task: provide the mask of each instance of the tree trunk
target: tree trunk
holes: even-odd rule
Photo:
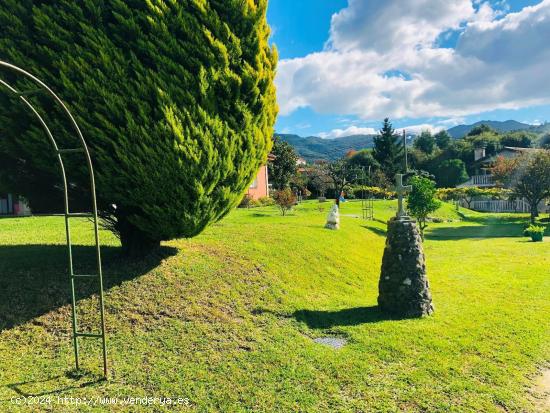
[[[119,221],[118,229],[124,254],[130,257],[137,258],[143,257],[160,248],[160,240],[153,239],[146,233],[127,222],[123,223]]]
[[[531,223],[534,224],[535,224],[535,220],[538,216],[539,215],[538,210],[538,202],[534,202],[529,206],[531,206],[530,211],[531,209]]]

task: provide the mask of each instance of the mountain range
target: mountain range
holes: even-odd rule
[[[343,157],[349,150],[360,150],[365,148],[369,148],[373,146],[373,140],[375,135],[353,135],[339,138],[329,139],[325,139],[313,136],[306,137],[290,134],[276,134],[276,136],[292,145],[300,157],[304,158],[307,162],[311,162],[315,160],[335,160]]]
[[[458,125],[447,130],[447,131],[453,138],[457,139],[462,138],[465,136],[473,129],[477,126],[483,125],[487,125],[496,131],[501,133],[517,131],[522,130],[527,130],[534,126],[513,120],[508,120],[506,121],[480,121],[470,125]]]
[[[374,135],[353,135],[330,139],[326,139],[314,136],[303,137],[293,134],[281,134],[277,133],[276,136],[292,145],[300,156],[309,162],[316,160],[335,160],[341,158],[350,150],[359,150],[373,147]],[[469,125],[459,125],[448,129],[448,133],[455,139],[459,139],[465,137],[474,127],[484,124],[499,132],[503,133],[523,130],[539,134],[546,133],[550,133],[550,123],[546,123],[542,125],[532,125],[512,120],[506,121],[482,121]]]

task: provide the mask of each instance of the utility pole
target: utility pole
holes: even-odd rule
[[[405,168],[404,172],[405,174],[408,173],[408,157],[407,148],[406,131],[407,130],[403,129],[403,138],[404,156],[404,168]]]

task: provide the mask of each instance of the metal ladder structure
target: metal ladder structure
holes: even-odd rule
[[[33,75],[21,68],[0,60],[0,69],[5,69],[16,73],[33,82],[38,88],[34,90],[24,91],[19,91],[0,77],[0,85],[7,89],[14,97],[19,99],[32,113],[40,123],[51,143],[56,154],[62,176],[64,200],[64,214],[68,260],[68,274],[71,292],[72,318],[72,339],[74,350],[76,371],[80,370],[79,338],[96,338],[101,340],[103,359],[103,374],[107,379],[107,350],[105,324],[104,293],[99,234],[98,215],[94,172],[89,150],[82,133],[75,119],[63,101],[43,82]],[[69,206],[68,182],[63,159],[63,155],[69,155],[75,153],[84,154],[89,175],[91,196],[91,212],[71,212]],[[84,217],[92,220],[94,231],[96,263],[96,272],[92,274],[75,274],[73,262],[73,252],[71,238],[70,220],[77,217]],[[54,99],[55,103],[60,106],[77,135],[77,148],[59,148],[57,143],[47,123],[27,97],[40,93],[45,93]],[[100,327],[98,332],[83,332],[78,330],[76,289],[75,285],[77,281],[85,278],[96,278],[98,287],[99,299]]]
[[[361,200],[362,214],[362,218],[366,220],[374,220],[374,200],[372,196],[367,196],[366,188],[367,178],[365,167],[362,167],[361,181]],[[369,167],[369,176],[370,174],[370,165]]]

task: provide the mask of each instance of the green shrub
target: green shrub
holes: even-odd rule
[[[0,4],[0,47],[2,58],[35,73],[64,99],[78,120],[90,147],[95,167],[99,208],[109,227],[119,235],[125,248],[138,254],[158,246],[161,240],[195,236],[211,223],[220,219],[239,203],[261,165],[265,163],[272,144],[273,126],[277,111],[274,82],[277,54],[269,45],[269,29],[266,19],[267,0],[138,1],[134,0],[90,1],[61,0],[54,2],[23,0],[3,0]],[[3,129],[0,144],[0,179],[27,198],[35,211],[59,208],[62,193],[55,157],[43,132],[23,107],[2,93],[0,97],[0,123]],[[74,155],[66,163],[70,173],[73,211],[89,209],[88,180],[82,159]],[[76,147],[75,140],[58,116],[52,116],[51,124],[62,148]],[[56,114],[50,101],[39,97],[44,112]],[[29,88],[24,81],[6,77],[18,89]]]
[[[437,210],[441,206],[441,202],[435,198],[436,191],[435,182],[425,177],[419,176],[414,176],[410,179],[410,183],[412,189],[407,198],[407,207],[410,214],[417,219],[422,237],[424,237],[424,231],[427,225],[427,219],[429,215]]]
[[[531,235],[536,234],[540,234],[544,235],[546,228],[543,226],[533,225],[531,225],[525,229],[524,234]]]
[[[273,198],[269,197],[262,197],[258,199],[258,202],[259,206],[270,206],[275,205],[275,202]]]
[[[364,195],[369,198],[382,199],[393,199],[397,196],[394,191],[390,191],[383,188],[371,186],[352,186],[345,191],[349,199],[360,199]]]
[[[273,196],[274,201],[279,208],[283,216],[285,216],[287,212],[291,210],[296,203],[296,197],[294,193],[288,188],[276,191]]]
[[[467,187],[463,187],[461,188],[441,188],[437,189],[436,194],[437,198],[444,201],[455,201],[464,200],[469,208],[471,203],[475,198],[504,199],[509,199],[512,193],[511,190],[500,188],[489,188]]]
[[[251,207],[251,206],[253,199],[249,194],[245,194],[242,199],[238,206],[238,208],[247,208]]]

